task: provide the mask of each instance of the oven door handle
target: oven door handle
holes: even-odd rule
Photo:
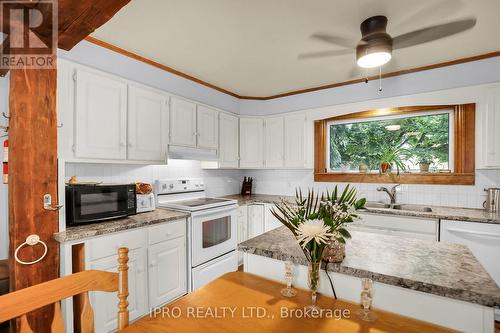
[[[193,217],[197,217],[201,215],[217,214],[232,211],[236,212],[238,205],[225,205],[227,206],[223,206],[214,208],[191,212],[191,216]]]

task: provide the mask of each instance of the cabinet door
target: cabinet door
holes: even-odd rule
[[[237,168],[238,166],[238,117],[223,113],[220,113],[219,118],[219,164],[221,168]]]
[[[500,91],[500,87],[489,89],[488,96],[488,100],[487,109],[483,117],[483,127],[485,127],[485,143],[482,148],[485,149],[484,155],[484,163],[486,167],[500,167]]]
[[[58,138],[58,158],[68,160],[74,158],[74,153],[73,149],[74,141],[73,130],[74,122],[74,83],[73,78],[74,70],[73,66],[64,60],[58,59],[57,78],[57,94]]]
[[[127,155],[126,145],[127,115],[127,85],[123,82],[105,75],[97,74],[81,70],[77,70],[76,75],[76,91],[75,150],[75,157],[80,158],[119,159],[126,159]]]
[[[247,211],[247,207],[248,206],[245,205],[238,207],[237,215],[238,227],[238,244],[248,239],[248,224]],[[238,263],[239,265],[243,264],[243,252],[238,252]]]
[[[173,97],[171,98],[170,119],[170,144],[192,147],[196,147],[196,104],[188,101]]]
[[[219,112],[204,106],[199,105],[197,108],[197,132],[197,146],[201,148],[218,149],[219,133],[218,114]]]
[[[264,221],[265,217],[264,212],[264,205],[260,204],[253,204],[248,206],[248,238],[252,238],[264,233]]]
[[[285,167],[294,168],[304,168],[306,163],[305,144],[305,127],[306,117],[302,113],[297,115],[285,116],[284,121],[284,161]]]
[[[130,320],[134,320],[146,314],[148,310],[147,297],[147,279],[145,270],[146,262],[146,248],[142,247],[129,250],[128,275],[128,281],[129,293],[128,300],[129,304],[128,308],[129,312]],[[105,332],[114,332],[117,328],[117,302],[118,304],[117,292],[107,293],[109,292],[91,292],[90,297],[94,313],[94,325],[96,333]],[[88,269],[102,270],[104,271],[117,272],[117,254],[94,261],[90,262]]]
[[[259,168],[263,167],[263,119],[247,118],[240,118],[240,167],[245,168]]]
[[[264,166],[268,168],[278,168],[283,167],[284,163],[284,121],[283,117],[274,117],[272,118],[267,118],[265,121],[265,138],[264,145],[265,157]]]
[[[166,162],[166,152],[168,137],[168,96],[154,91],[129,85],[128,132],[128,159],[134,160]]]
[[[159,306],[168,302],[186,293],[187,291],[187,276],[186,253],[186,246],[185,237],[179,237],[150,246],[148,251],[149,271],[149,304],[150,308]]]
[[[267,232],[276,228],[283,226],[283,224],[272,214],[271,209],[274,206],[270,204],[266,204],[265,206],[264,204],[265,214],[264,232]]]

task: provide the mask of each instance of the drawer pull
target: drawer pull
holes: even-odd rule
[[[166,237],[167,235],[167,237],[172,235],[172,232],[171,231],[167,231],[165,234]]]
[[[500,239],[500,234],[487,232],[473,231],[462,229],[450,228],[446,229],[450,232],[455,233],[464,234],[468,234],[481,237],[490,238]]]

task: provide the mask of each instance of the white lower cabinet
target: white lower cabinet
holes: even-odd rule
[[[265,218],[264,205],[262,204],[249,204],[248,207],[248,238],[252,238],[264,233],[264,216]]]
[[[246,205],[243,205],[238,207],[237,215],[238,235],[238,244],[247,240],[248,238],[248,209]],[[243,254],[242,252],[238,252],[238,263],[240,266],[243,262]]]
[[[129,293],[128,299],[129,305],[129,312],[130,320],[134,320],[146,314],[148,310],[146,266],[147,264],[147,250],[145,246],[140,248],[129,249],[129,271],[128,269]],[[112,293],[102,292],[90,292],[90,298],[94,313],[95,333],[104,332],[112,332],[116,331],[117,325],[117,306],[118,300],[116,292]],[[118,271],[117,255],[111,255],[89,263],[86,269],[91,269],[114,272]]]
[[[187,293],[186,223],[186,219],[182,219],[145,228],[108,235],[90,240],[85,243],[86,269],[94,269],[113,272],[117,272],[117,251],[119,247],[129,247],[129,269],[128,273],[129,285],[129,313],[131,321],[147,314],[151,307],[161,306]],[[91,292],[90,297],[94,313],[94,319],[95,333],[116,331],[117,325],[117,293]]]
[[[149,308],[158,307],[186,293],[187,291],[187,282],[186,276],[187,272],[186,259],[186,244],[185,237],[178,238],[166,241],[153,245],[148,248],[148,254],[149,268],[148,272],[149,280]]]
[[[283,224],[272,214],[271,210],[274,205],[270,204],[265,204],[264,207],[265,211],[264,232],[268,232],[269,231],[277,228],[283,226]]]

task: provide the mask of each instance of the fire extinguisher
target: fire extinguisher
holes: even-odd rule
[[[4,151],[3,166],[3,183],[6,184],[8,183],[8,139],[4,141],[3,146]]]

